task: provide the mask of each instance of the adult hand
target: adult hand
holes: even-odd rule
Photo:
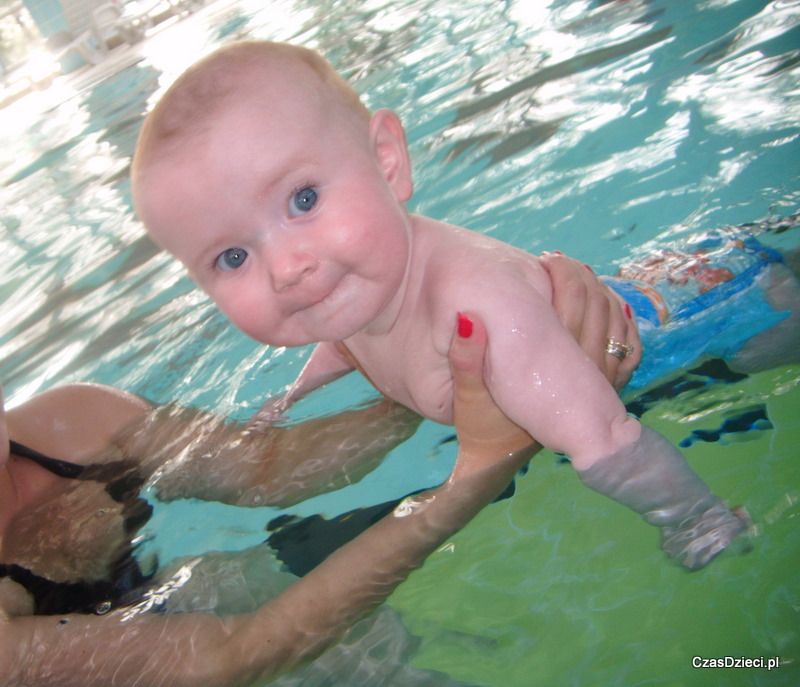
[[[452,340],[449,355],[454,385],[454,424],[459,438],[459,455],[453,474],[453,479],[480,470],[495,463],[502,457],[513,455],[521,465],[539,448],[529,434],[509,420],[495,403],[484,382],[483,372],[487,338],[487,332],[482,322],[474,315],[460,312],[457,331]]]
[[[641,343],[636,325],[626,304],[584,264],[559,253],[543,253],[541,257],[542,263],[549,274],[553,285],[553,306],[565,326],[569,330],[586,353],[618,391],[628,382],[641,359]],[[633,352],[621,360],[605,350],[610,339],[633,346]]]

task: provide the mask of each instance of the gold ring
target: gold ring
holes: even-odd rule
[[[622,362],[626,357],[634,352],[634,346],[630,344],[621,342],[613,339],[608,339],[605,352],[616,357]]]

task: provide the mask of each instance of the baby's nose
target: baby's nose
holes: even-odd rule
[[[290,248],[273,252],[270,261],[270,271],[274,290],[279,293],[287,290],[299,284],[307,277],[316,271],[318,264],[317,258],[306,250]]]

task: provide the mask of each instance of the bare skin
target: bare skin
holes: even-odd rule
[[[495,239],[406,210],[413,191],[410,157],[401,120],[390,110],[367,111],[349,86],[314,52],[296,46],[254,41],[226,46],[192,67],[172,86],[145,121],[132,168],[134,199],[139,214],[155,240],[178,259],[234,325],[258,341],[275,346],[317,345],[303,370],[284,396],[269,403],[260,416],[264,424],[309,392],[357,368],[384,395],[436,422],[452,424],[454,389],[447,356],[451,333],[447,323],[467,308],[478,315],[490,331],[484,383],[504,413],[548,449],[568,454],[584,484],[626,505],[661,529],[664,550],[693,570],[702,567],[744,529],[744,523],[699,479],[675,446],[628,414],[614,388],[577,344],[556,313],[553,283],[543,259]],[[624,358],[640,348],[631,305],[618,302],[628,316],[608,335],[608,349]]]
[[[87,384],[61,387],[45,392],[7,413],[10,437],[47,455],[83,465],[127,459],[136,461],[140,476],[148,480],[161,468],[155,480],[162,500],[193,497],[247,506],[288,505],[308,497],[358,480],[378,464],[388,450],[414,433],[420,419],[395,404],[385,401],[360,410],[249,436],[244,427],[223,423],[207,414],[187,409],[164,408],[154,409],[137,397],[107,387]],[[2,561],[14,561],[54,581],[104,578],[108,554],[126,542],[120,521],[122,505],[109,497],[102,483],[62,479],[32,462],[12,455],[2,473]],[[63,550],[55,557],[52,542],[62,542]],[[320,454],[332,459],[319,462]]]
[[[522,450],[531,439],[496,412],[480,380],[485,335],[454,340],[454,372],[464,381],[458,409],[471,429],[462,434],[458,476],[428,494],[404,517],[390,517],[331,556],[318,568],[254,613],[224,618],[196,613],[165,617],[143,613],[127,619],[122,611],[103,616],[33,617],[23,589],[8,579],[0,583],[0,685],[254,685],[315,657],[356,620],[377,606],[424,558],[498,493],[532,452]],[[306,428],[271,431],[272,439],[247,435],[248,449],[238,453],[230,439],[242,439],[242,429],[216,424],[197,446],[197,413],[182,410],[177,417],[152,410],[141,399],[103,386],[74,385],[49,391],[6,413],[2,433],[61,459],[87,464],[133,455],[149,456],[140,466],[148,474],[164,462],[163,441],[166,436],[180,436],[169,449],[184,452],[179,470],[165,471],[157,483],[172,494],[214,496],[234,503],[289,502],[300,494],[288,495],[282,485],[305,467],[296,458],[329,454],[333,445],[351,444],[361,428],[370,425],[364,440],[393,431],[390,441],[381,438],[352,459],[369,461],[415,429],[418,420],[402,408],[387,401],[322,424],[316,436]],[[62,479],[10,453],[5,442],[2,456],[3,518],[2,560],[33,566],[37,574],[58,576],[65,562],[70,575],[95,575],[105,547],[116,548],[122,536],[113,501],[90,483]],[[327,488],[339,482],[343,473],[342,464],[327,473]],[[207,469],[209,451],[219,451],[220,472]],[[93,547],[72,555],[74,544],[93,539]],[[236,464],[230,451],[235,451],[242,464],[239,474],[228,469]],[[204,470],[192,470],[194,461],[204,461]],[[34,521],[41,526],[33,533],[27,525]],[[487,444],[478,433],[494,437]],[[310,493],[325,488],[311,484]]]
[[[467,307],[479,315],[492,333],[487,363],[487,385],[506,413],[549,448],[568,453],[579,470],[637,439],[639,423],[628,416],[614,389],[581,350],[554,312],[552,282],[540,258],[491,238],[408,212],[404,204],[412,195],[411,167],[402,126],[394,113],[383,109],[367,117],[337,104],[338,87],[332,87],[301,60],[277,54],[273,62],[237,65],[246,76],[247,89],[236,90],[241,74],[234,77],[234,95],[202,122],[202,135],[156,143],[154,130],[171,117],[169,105],[157,110],[145,126],[137,153],[133,179],[137,208],[154,239],[183,262],[192,277],[237,327],[258,341],[279,347],[321,342],[283,403],[288,403],[358,367],[382,393],[436,422],[451,423],[453,387],[446,358],[451,331],[444,324]],[[627,318],[608,337],[634,344],[639,340],[632,320]]]
[[[32,617],[32,602],[23,588],[8,579],[0,580],[0,684],[5,685],[226,685],[258,684],[310,660],[330,645],[357,619],[379,604],[422,560],[498,494],[532,453],[530,436],[504,418],[482,383],[487,333],[475,316],[470,338],[454,337],[450,354],[455,382],[455,420],[460,442],[458,459],[448,483],[406,504],[401,517],[390,516],[348,544],[303,579],[253,613],[225,618],[198,612],[168,617],[142,613],[126,619],[124,610],[104,616]],[[194,497],[244,505],[289,504],[315,493],[333,489],[368,472],[392,446],[413,433],[420,419],[391,401],[305,424],[255,433],[191,409],[155,408],[136,396],[98,385],[73,385],[51,390],[0,415],[0,561],[17,563],[52,579],[101,576],[113,553],[124,541],[117,505],[95,483],[64,480],[8,452],[8,437],[53,457],[85,465],[128,458],[135,459],[144,475],[153,477],[163,499]],[[577,339],[602,361],[604,341],[619,314],[596,279],[571,260],[553,255],[549,262],[557,292],[565,295],[562,311]],[[626,379],[617,359],[606,355],[605,372],[610,379]],[[208,455],[214,455],[221,470],[209,469]]]

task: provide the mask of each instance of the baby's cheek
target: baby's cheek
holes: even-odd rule
[[[285,332],[286,322],[272,313],[270,309],[259,303],[253,303],[250,307],[238,305],[230,314],[226,313],[229,320],[235,327],[251,338],[265,345],[283,345],[279,340]]]
[[[235,327],[254,339],[262,343],[269,343],[264,340],[267,334],[264,330],[263,324],[258,317],[258,312],[254,310],[240,309],[236,309],[233,313],[227,314],[228,318]]]
[[[210,294],[216,306],[234,326],[250,336],[253,336],[252,330],[254,326],[255,318],[255,306],[244,298],[233,298],[216,296]]]

